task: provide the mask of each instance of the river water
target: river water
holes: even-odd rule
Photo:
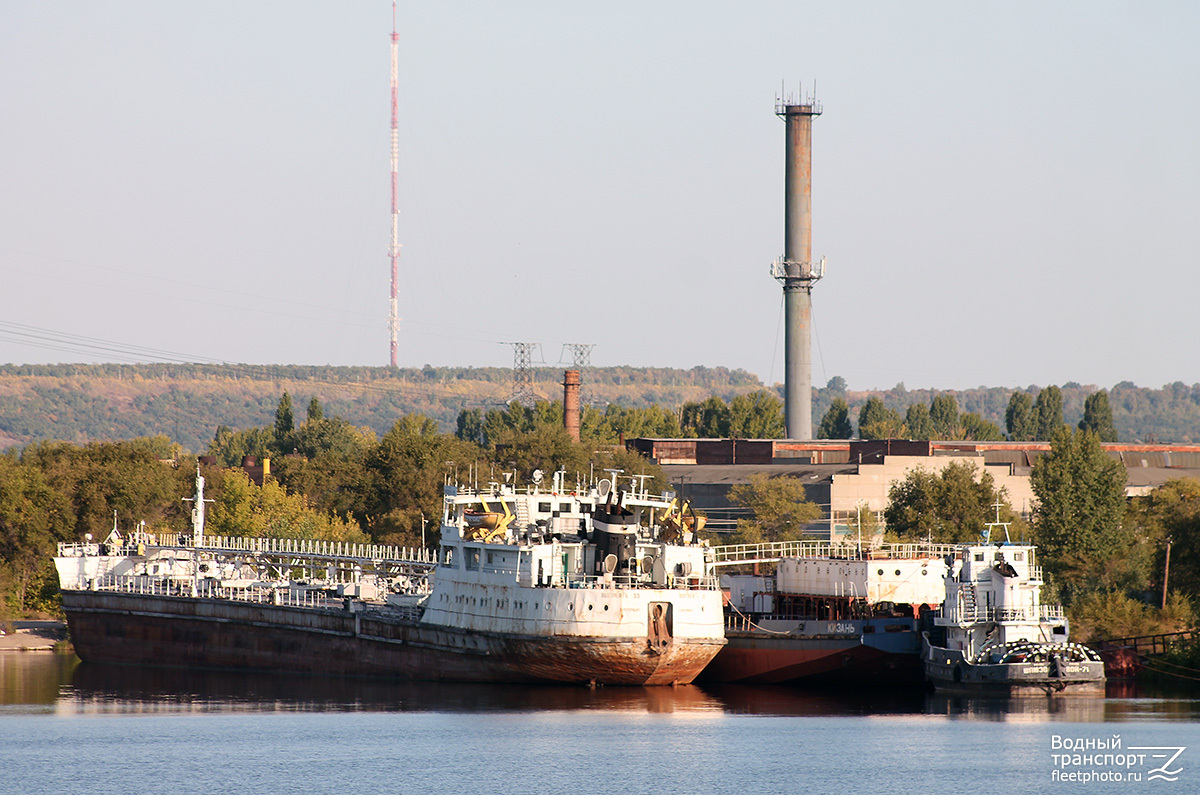
[[[1111,686],[1108,697],[1005,699],[950,698],[922,692],[810,690],[774,687],[587,688],[418,684],[85,665],[70,656],[40,653],[0,653],[0,793],[456,793],[809,793],[1199,792],[1200,784],[1200,695]]]

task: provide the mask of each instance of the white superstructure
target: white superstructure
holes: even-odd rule
[[[627,639],[644,638],[656,632],[670,638],[723,638],[721,595],[708,571],[708,547],[691,538],[670,495],[649,495],[635,479],[625,491],[605,479],[595,486],[568,488],[560,471],[546,489],[537,484],[522,490],[496,483],[483,490],[447,486],[442,526],[440,559],[421,622],[483,632]]]

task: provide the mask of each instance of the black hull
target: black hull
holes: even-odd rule
[[[1032,695],[1104,695],[1106,683],[1103,661],[1073,661],[1052,665],[1047,662],[1020,662],[989,664],[972,663],[964,658],[962,652],[933,645],[926,640],[923,656],[925,676],[936,691],[948,694],[1006,697]]]

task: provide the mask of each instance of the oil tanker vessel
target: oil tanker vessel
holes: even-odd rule
[[[588,486],[567,487],[563,471],[522,488],[496,482],[482,489],[446,484],[439,550],[261,538],[216,538],[204,535],[204,479],[197,470],[191,536],[153,535],[143,528],[124,534],[116,530],[102,543],[60,544],[55,560],[71,639],[83,661],[381,676],[420,680],[654,685],[689,684],[724,645],[721,591],[708,572],[712,550],[698,541],[672,494],[651,495],[640,476],[629,478],[619,472]]]

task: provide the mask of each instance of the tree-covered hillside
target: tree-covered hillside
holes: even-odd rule
[[[1156,389],[1137,386],[1125,380],[1106,390],[1119,441],[1145,443],[1200,443],[1200,384],[1189,386],[1179,381]],[[862,408],[872,397],[879,398],[885,406],[904,418],[909,406],[919,403],[929,406],[937,395],[954,396],[961,414],[974,414],[1001,429],[1006,429],[1006,411],[1014,392],[1023,392],[1034,402],[1044,387],[1033,385],[1016,390],[1002,387],[980,387],[964,390],[907,389],[902,382],[889,390],[849,391],[843,379],[834,377],[826,387],[814,389],[813,414],[816,429],[835,399],[842,398],[848,405],[850,416],[857,419]],[[1085,401],[1104,387],[1068,382],[1059,387],[1062,398],[1062,419],[1069,427],[1076,427],[1085,414]]]
[[[328,412],[382,436],[402,416],[418,413],[435,420],[443,431],[453,431],[462,409],[491,409],[503,405],[512,393],[512,370],[504,368],[388,368],[296,366],[128,365],[0,365],[0,449],[49,439],[81,443],[165,434],[191,452],[206,450],[219,427],[248,428],[270,423],[281,393],[287,390],[300,406],[317,396]],[[700,367],[689,369],[615,367],[586,369],[583,388],[594,406],[614,403],[628,407],[663,406],[675,410],[687,401],[698,402],[716,394],[726,400],[763,388],[756,377],[743,371]],[[536,368],[534,391],[547,400],[561,400],[563,368]]]
[[[241,430],[270,423],[280,395],[287,390],[300,407],[316,396],[331,414],[382,436],[402,416],[416,412],[435,420],[442,431],[454,431],[463,410],[484,412],[503,405],[513,392],[512,370],[505,368],[414,368],[226,365],[0,365],[0,450],[51,439],[82,443],[164,434],[191,452],[206,450],[220,426]],[[690,369],[613,367],[586,369],[583,388],[592,405],[643,408],[653,405],[678,413],[685,403],[702,403],[712,395],[727,401],[765,389],[758,379],[745,371],[699,367]],[[1154,389],[1121,382],[1106,393],[1120,442],[1200,442],[1200,386],[1177,383]],[[1004,431],[1013,390],[995,386],[953,391],[906,389],[902,383],[889,390],[851,391],[840,377],[814,390],[813,426],[816,430],[836,398],[845,401],[852,434],[865,404],[873,397],[902,420],[915,403],[931,408],[937,395],[952,395],[962,418],[971,415]],[[1061,384],[1063,420],[1073,428],[1084,415],[1085,400],[1099,390],[1095,385]],[[543,399],[560,400],[563,367],[535,369],[535,390]],[[1042,388],[1031,386],[1019,390],[1035,401]],[[781,396],[780,384],[770,388]]]

